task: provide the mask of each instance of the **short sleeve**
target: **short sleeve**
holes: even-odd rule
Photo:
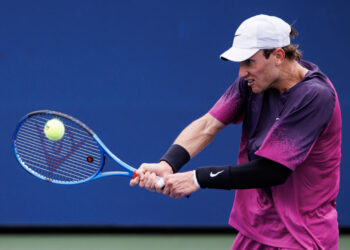
[[[330,120],[334,111],[335,101],[335,93],[330,87],[322,86],[307,86],[309,87],[299,89],[299,91],[293,93],[295,98],[289,98],[290,102],[286,104],[285,110],[281,114],[276,120],[274,124],[268,133],[259,149],[255,153],[256,155],[270,159],[284,165],[293,170],[305,160],[317,139]]]
[[[231,85],[221,97],[211,109],[209,113],[218,120],[225,124],[234,123],[239,123],[243,121],[244,117],[245,107],[247,92],[247,87],[245,83],[244,79],[237,78],[235,82]]]

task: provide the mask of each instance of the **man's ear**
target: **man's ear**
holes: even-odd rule
[[[273,51],[273,55],[275,56],[275,62],[277,66],[281,65],[285,59],[285,52],[282,48],[278,48]]]

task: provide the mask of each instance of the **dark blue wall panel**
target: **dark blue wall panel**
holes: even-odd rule
[[[350,35],[349,14],[350,8],[349,1],[296,1],[289,3],[282,1],[160,1],[98,1],[87,0],[83,1],[9,1],[1,3],[0,14],[0,78],[2,88],[0,100],[1,119],[0,142],[1,175],[0,180],[0,226],[13,225],[65,225],[160,226],[226,226],[234,196],[234,191],[201,190],[188,199],[175,200],[137,188],[129,188],[127,179],[111,177],[76,186],[63,186],[46,183],[31,176],[20,167],[13,155],[11,137],[17,121],[28,112],[40,109],[51,109],[67,113],[78,118],[90,126],[113,152],[132,165],[137,166],[144,162],[156,162],[184,126],[208,111],[237,75],[237,65],[219,60],[219,55],[230,47],[235,30],[242,21],[250,16],[262,13],[279,16],[296,27],[300,34],[296,41],[304,53],[304,58],[317,63],[333,82],[339,94],[343,116],[343,128],[349,127],[350,89],[347,79]],[[188,170],[202,165],[235,163],[240,139],[240,126],[231,126],[219,134],[214,142],[184,168]],[[341,190],[338,201],[340,226],[350,226],[349,177],[350,177],[349,132],[343,129],[343,156],[341,168]],[[111,161],[107,166],[113,169],[114,165]]]

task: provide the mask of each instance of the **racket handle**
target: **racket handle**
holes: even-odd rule
[[[165,184],[164,183],[164,179],[161,177],[159,177],[157,184],[158,187],[160,188],[164,188]]]
[[[165,185],[164,181],[165,180],[161,177],[160,176],[157,182],[157,185],[158,187],[163,189]],[[136,176],[136,172],[135,170],[133,177],[131,178],[135,178]],[[189,196],[191,195],[186,195],[187,198],[191,197]]]
[[[160,188],[164,188],[165,185],[164,180],[162,177],[159,177],[157,184],[158,187]],[[132,178],[133,179],[137,177],[136,169],[133,173]]]

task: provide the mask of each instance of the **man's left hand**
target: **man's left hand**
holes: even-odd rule
[[[195,183],[194,179],[195,171],[188,171],[190,172],[185,172],[167,175],[164,179],[165,186],[163,192],[163,194],[168,195],[173,198],[177,198],[175,199],[181,198],[184,196],[189,195],[194,192],[199,190],[199,188]]]

